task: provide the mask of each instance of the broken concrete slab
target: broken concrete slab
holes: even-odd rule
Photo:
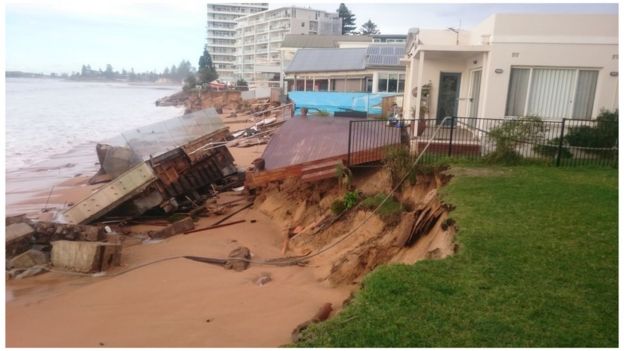
[[[24,268],[24,269],[39,265],[47,265],[50,259],[49,255],[39,250],[30,249],[24,252],[9,260],[7,267],[9,269],[20,268]]]
[[[187,217],[183,219],[175,222],[169,225],[161,230],[154,233],[150,234],[150,239],[162,239],[170,237],[177,234],[181,234],[194,229],[194,223],[192,217]]]
[[[27,221],[26,214],[18,214],[20,215],[8,216],[5,219],[5,225],[7,226],[18,223],[25,222]]]
[[[100,227],[85,225],[66,224],[50,222],[35,222],[33,225],[35,233],[35,242],[44,244],[53,241],[61,240],[84,241],[101,241],[106,239],[106,232],[104,228]]]
[[[16,223],[6,226],[5,242],[6,248],[6,255],[8,259],[28,250],[30,247],[34,239],[34,228],[28,224],[23,222],[21,223]]]
[[[60,240],[52,242],[52,253],[51,257],[52,265],[58,269],[76,272],[87,273],[99,272],[104,271],[113,266],[121,264],[121,245],[108,243]]]

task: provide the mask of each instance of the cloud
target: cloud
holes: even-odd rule
[[[181,0],[174,2],[163,0],[152,0],[148,1],[132,0],[128,1],[114,0],[103,1],[51,0],[28,0],[24,1],[8,0],[6,5],[7,13],[35,13],[67,17],[85,21],[98,22],[114,22],[128,24],[157,24],[161,26],[172,26],[181,27],[196,26],[196,22],[205,22],[205,3],[201,1]]]

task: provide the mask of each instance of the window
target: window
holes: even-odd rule
[[[532,115],[544,118],[567,118],[590,119],[592,113],[598,74],[598,70],[587,70],[564,68],[512,68],[508,92],[506,115],[511,116],[523,116]]]
[[[378,92],[387,92],[388,82],[388,74],[386,73],[379,73],[378,82]]]
[[[391,73],[389,74],[388,87],[388,92],[396,92],[397,90],[398,84],[398,74],[396,73]]]

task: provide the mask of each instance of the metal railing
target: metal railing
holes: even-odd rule
[[[429,139],[433,137],[432,142],[425,154],[423,162],[431,162],[444,158],[507,160],[527,160],[543,162],[557,166],[576,166],[581,165],[618,166],[618,121],[564,119],[560,120],[522,119],[501,119],[452,117],[443,125],[434,137],[433,132],[440,124],[436,119],[404,120],[359,120],[350,122],[347,163],[352,166],[372,166],[364,162],[368,160],[383,159],[383,153],[387,153],[387,147],[397,145],[409,146],[412,153],[419,153]]]

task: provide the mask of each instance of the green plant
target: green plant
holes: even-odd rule
[[[331,210],[333,214],[337,215],[345,211],[346,207],[345,209],[344,201],[341,199],[337,199],[333,201],[331,205]]]
[[[345,193],[342,199],[337,199],[332,202],[331,207],[331,211],[336,215],[341,214],[341,213],[354,207],[358,203],[359,199],[359,194],[355,191],[352,191]]]
[[[412,168],[415,158],[410,152],[408,147],[402,146],[397,146],[393,147],[389,147],[386,151],[384,162],[390,171],[391,179],[394,187],[408,174],[408,179],[412,185],[416,183],[416,173]]]
[[[607,110],[603,110],[596,120],[596,123],[592,126],[585,126],[571,127],[564,139],[570,146],[593,148],[611,148],[616,145],[618,138],[618,110],[611,112]],[[594,150],[588,149],[587,152],[593,152],[598,153],[605,150]]]
[[[534,151],[544,156],[553,158],[557,157],[558,153],[559,145],[560,138],[554,138],[549,140],[544,144],[538,144],[533,147]],[[562,146],[561,151],[561,158],[571,158],[573,155],[566,146]]]
[[[489,135],[495,142],[495,150],[486,156],[486,160],[491,163],[515,164],[522,160],[522,156],[515,150],[519,144],[528,140],[542,140],[546,130],[543,121],[538,116],[528,116],[513,120],[506,120],[499,126],[490,130]]]
[[[358,201],[359,197],[358,193],[354,191],[350,191],[345,194],[343,199],[344,205],[346,209],[350,209],[356,205]]]
[[[391,196],[384,203],[383,201],[388,195],[383,193],[379,193],[372,196],[367,197],[362,201],[361,206],[366,209],[374,210],[378,208],[377,213],[384,221],[392,223],[398,223],[400,220],[400,215],[403,210],[403,207],[400,202],[397,201],[395,197]]]

